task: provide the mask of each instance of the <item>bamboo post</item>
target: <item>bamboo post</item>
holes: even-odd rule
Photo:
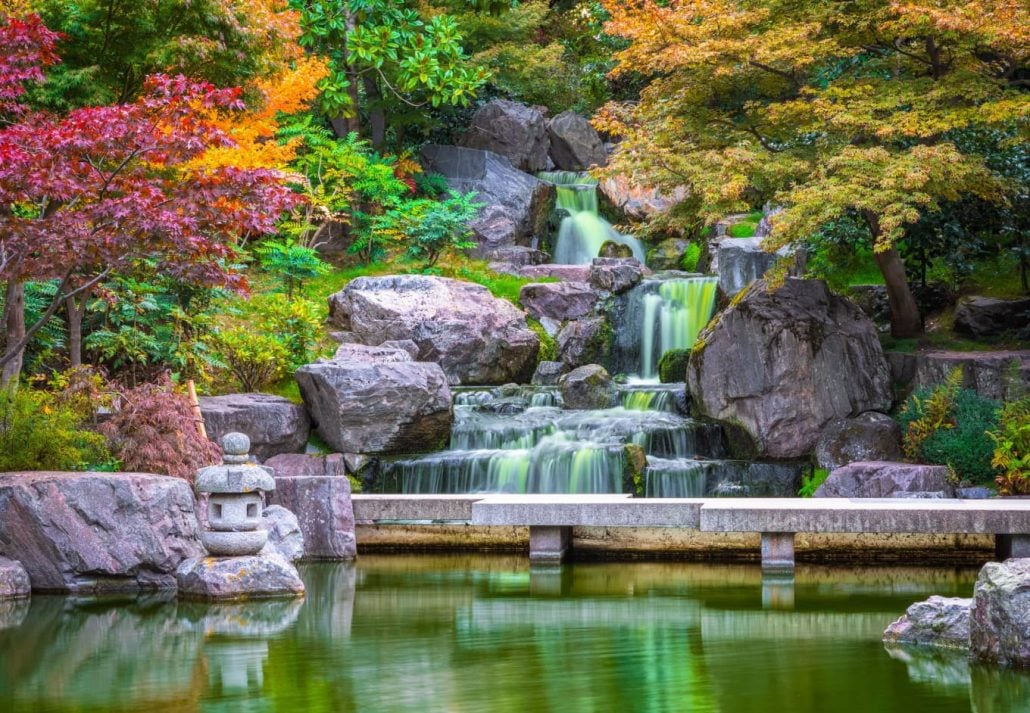
[[[194,381],[191,379],[187,381],[188,395],[196,418],[197,428],[200,435],[204,440],[208,438],[196,390]]]

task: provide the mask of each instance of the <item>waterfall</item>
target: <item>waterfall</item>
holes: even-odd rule
[[[640,326],[640,377],[646,380],[658,379],[658,363],[663,353],[675,349],[690,349],[694,344],[698,335],[712,316],[717,290],[717,279],[713,277],[692,277],[664,280],[660,282],[657,292],[643,295],[643,316]]]
[[[556,171],[537,174],[540,179],[556,186],[558,208],[565,210],[568,214],[561,222],[553,256],[555,264],[589,264],[598,255],[603,244],[608,240],[630,247],[635,258],[643,264],[645,260],[644,247],[640,241],[630,236],[620,234],[603,218],[599,215],[597,193],[597,180],[586,174],[566,171]]]

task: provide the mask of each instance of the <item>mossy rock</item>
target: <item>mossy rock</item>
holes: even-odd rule
[[[616,258],[630,258],[634,257],[632,250],[628,245],[621,244],[611,240],[603,242],[599,252],[599,257]]]
[[[685,382],[687,366],[691,351],[690,349],[672,349],[663,353],[658,363],[659,378],[662,383],[676,383]]]
[[[634,444],[628,444],[623,447],[625,468],[624,473],[624,490],[633,492],[639,496],[643,496],[645,487],[645,473],[647,465],[646,453],[641,446]]]

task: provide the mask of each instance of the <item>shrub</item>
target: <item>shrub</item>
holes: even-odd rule
[[[282,241],[266,241],[258,246],[254,250],[263,269],[281,278],[288,297],[292,298],[295,291],[301,287],[304,281],[327,273],[331,267],[322,260],[316,250],[296,243],[289,239]]]
[[[111,459],[106,440],[102,435],[85,428],[83,417],[72,404],[61,404],[54,394],[23,387],[18,389],[0,390],[0,471],[39,470],[86,470],[105,464]]]
[[[798,493],[799,497],[813,497],[815,492],[825,481],[830,473],[828,469],[815,468],[811,475],[804,475],[802,478],[802,484]]]
[[[899,417],[904,433],[904,450],[908,459],[929,463],[949,466],[961,480],[979,483],[989,483],[994,475],[991,463],[994,449],[988,433],[996,428],[998,423],[998,402],[982,397],[972,390],[958,388],[959,378],[953,374],[947,382],[930,391],[920,390],[909,399]]]
[[[441,200],[423,199],[408,201],[376,218],[373,223],[373,232],[383,236],[383,243],[409,241],[408,253],[412,258],[424,260],[426,267],[433,267],[447,249],[464,250],[473,248],[477,245],[472,239],[472,231],[467,225],[478,213],[483,203],[473,201],[474,193],[462,194],[449,190],[449,197]]]
[[[200,435],[198,420],[188,397],[176,391],[169,377],[165,374],[158,382],[144,384],[134,388],[121,390],[118,395],[118,407],[113,416],[100,426],[100,431],[107,436],[115,453],[126,471],[152,472],[191,480],[197,468],[220,462],[220,450],[218,446]]]
[[[257,323],[255,331],[265,335],[271,335],[273,339],[284,345],[289,355],[289,366],[294,369],[312,361],[324,318],[318,304],[312,301],[297,297],[290,299],[283,295],[271,295],[266,299],[254,301],[257,308]]]
[[[1023,494],[1030,494],[1030,396],[1005,404],[1000,411],[998,428],[988,434],[994,443],[992,465],[998,473],[995,480],[999,493],[1004,495]]]
[[[220,331],[211,337],[212,348],[215,354],[225,365],[244,391],[259,391],[282,378],[291,360],[290,350],[280,335],[267,334],[257,330],[241,326],[237,326]]]

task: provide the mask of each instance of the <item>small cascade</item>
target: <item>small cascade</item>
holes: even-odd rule
[[[603,244],[608,240],[630,247],[635,258],[643,264],[645,260],[644,245],[632,236],[619,234],[598,212],[597,180],[584,173],[564,171],[538,173],[540,180],[556,185],[557,197],[557,207],[566,211],[568,215],[561,223],[553,257],[555,264],[589,264],[598,255]]]
[[[683,391],[683,385],[637,384],[624,385],[620,390],[620,403],[624,409],[636,411],[657,411],[674,413],[678,411],[677,398]]]
[[[792,497],[807,466],[799,463],[763,463],[733,460],[668,459],[649,456],[644,478],[646,497],[692,498],[718,496],[741,497]]]
[[[700,332],[711,318],[714,309],[717,290],[717,277],[689,277],[662,281],[656,292],[643,295],[643,318],[640,325],[640,377],[646,380],[658,379],[658,364],[662,355],[669,350],[691,348]]]

